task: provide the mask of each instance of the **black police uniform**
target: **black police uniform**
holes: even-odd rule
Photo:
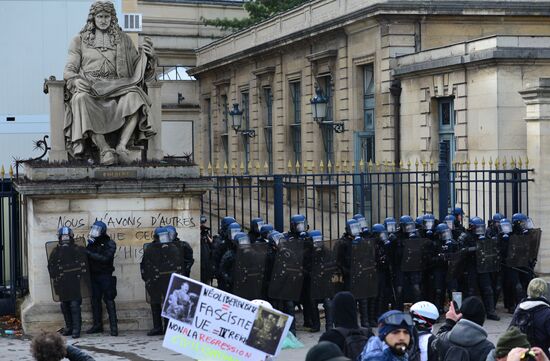
[[[89,242],[86,248],[91,272],[92,292],[92,301],[91,301],[93,320],[93,326],[86,332],[94,333],[103,331],[102,316],[102,310],[101,299],[104,301],[109,318],[110,329],[111,335],[118,336],[117,318],[115,302],[114,300],[117,294],[116,285],[116,277],[112,276],[114,269],[114,257],[116,250],[116,243],[106,234],[95,238],[93,243]]]

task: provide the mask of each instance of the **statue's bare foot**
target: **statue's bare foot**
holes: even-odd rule
[[[124,146],[118,145],[116,148],[116,152],[121,162],[126,163],[127,163],[131,162],[130,155],[129,151]]]
[[[100,164],[103,165],[112,165],[116,163],[116,157],[114,149],[110,148],[101,152],[100,157]]]

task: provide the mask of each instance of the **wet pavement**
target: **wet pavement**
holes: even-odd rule
[[[82,338],[75,340],[68,338],[67,342],[81,348],[90,354],[98,361],[128,360],[133,361],[171,361],[192,360],[162,347],[162,336],[147,337],[143,331],[122,331],[118,337],[110,337],[108,333],[89,335],[84,334]],[[6,361],[29,361],[33,360],[29,350],[30,344],[30,337],[18,337],[9,335],[0,338],[0,359]],[[304,360],[307,352],[319,339],[321,332],[313,333],[302,330],[298,327],[298,338],[305,346],[299,349],[286,349],[282,351],[278,359],[283,360],[299,361]],[[511,315],[500,313],[501,321],[486,321],[485,328],[489,334],[489,339],[495,343],[501,333],[506,330],[511,320]],[[297,314],[298,325],[302,325],[301,315]],[[437,323],[436,330],[441,325]]]

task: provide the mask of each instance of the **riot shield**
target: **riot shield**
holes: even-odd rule
[[[464,272],[467,256],[467,252],[461,252],[457,251],[457,252],[445,254],[447,262],[447,281],[456,280],[460,278]]]
[[[336,292],[337,283],[339,280],[339,270],[337,266],[335,254],[327,242],[318,242],[323,244],[318,244],[313,247],[312,256],[311,283],[311,299],[316,300],[321,300],[327,298],[332,298]]]
[[[530,252],[529,235],[521,235],[513,234],[509,236],[508,242],[507,257],[505,261],[506,265],[510,267],[527,267],[529,263],[530,257]]]
[[[47,255],[53,301],[59,302],[75,300],[91,296],[91,285],[90,274],[84,239],[78,239],[74,244],[61,246],[58,241],[48,242],[45,244]]]
[[[476,242],[476,268],[478,273],[487,273],[498,272],[500,268],[499,241],[497,238],[486,238],[481,240],[478,239]]]
[[[423,270],[426,264],[425,260],[428,249],[431,242],[429,238],[410,238],[402,240],[403,250],[403,254],[401,262],[401,270],[404,272],[419,272]]]
[[[249,300],[257,299],[262,297],[262,291],[267,258],[268,244],[263,242],[257,242],[257,243],[245,245],[240,245],[237,249],[233,273],[233,294]]]
[[[530,230],[527,236],[529,237],[529,260],[532,260],[537,259],[540,246],[542,232],[541,229],[537,228],[538,229],[534,229]]]
[[[142,278],[145,282],[146,294],[146,299],[148,303],[158,304],[162,302],[166,294],[170,279],[172,273],[182,273],[184,261],[182,253],[175,243],[146,243],[143,247],[143,256],[141,264],[141,268]]]
[[[363,299],[378,296],[378,274],[376,268],[376,254],[375,248],[376,240],[369,238],[355,244],[352,244],[351,249],[350,280],[350,291],[356,299]]]
[[[268,294],[271,299],[282,300],[298,301],[300,297],[304,278],[303,263],[304,246],[303,241],[294,239],[280,241],[273,268]]]

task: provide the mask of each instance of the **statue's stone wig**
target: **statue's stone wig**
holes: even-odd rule
[[[116,46],[120,41],[120,34],[122,31],[118,23],[118,19],[116,15],[116,11],[113,3],[109,1],[96,1],[91,5],[86,23],[80,32],[81,39],[87,46],[94,46],[96,28],[95,21],[95,16],[101,12],[105,12],[111,15],[111,22],[107,31],[110,36],[111,43]]]

